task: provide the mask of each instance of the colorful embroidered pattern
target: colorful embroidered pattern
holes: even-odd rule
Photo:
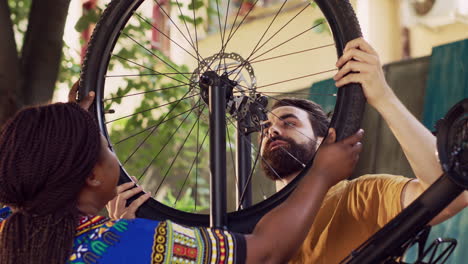
[[[0,209],[0,231],[1,233],[4,227],[5,223],[4,219],[5,220],[12,213],[10,208],[9,207],[5,207],[5,208]]]
[[[81,216],[79,220],[79,224],[77,228],[77,232],[76,234],[77,236],[94,228],[96,228],[100,226],[109,221],[111,221],[107,218],[102,216]]]
[[[93,217],[89,222],[77,230],[77,236],[74,243],[73,254],[70,256],[69,263],[100,263],[100,261],[110,248],[118,245],[124,232],[128,231],[128,222],[124,220],[115,221],[111,221],[108,219],[100,217]]]
[[[236,263],[235,255],[240,252],[235,252],[235,239],[231,233],[222,230],[207,228],[188,228],[174,223],[170,221],[166,221],[160,223],[156,229],[152,255],[152,264],[167,264],[172,263],[176,264],[180,263],[201,264],[215,263],[224,264]],[[237,254],[239,259],[241,254]],[[244,255],[241,259],[245,259]]]
[[[122,263],[143,263],[166,264],[170,263],[177,264],[181,263],[188,264],[208,264],[217,263],[221,264],[244,263],[246,256],[245,240],[243,236],[216,229],[204,228],[191,228],[176,224],[170,221],[161,222],[143,219],[126,220],[124,219],[113,221],[98,215],[97,217],[82,217],[78,224],[72,253],[67,263],[84,264],[107,263],[111,264]],[[11,212],[8,208],[0,209],[0,232]]]

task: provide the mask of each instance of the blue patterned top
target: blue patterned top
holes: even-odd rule
[[[246,255],[246,245],[244,236],[219,229],[186,227],[169,221],[160,222],[146,219],[120,220],[114,221],[101,216],[85,216],[80,219],[73,248],[73,253],[67,263],[79,264],[96,263],[152,263],[156,264],[163,263],[217,263],[222,264],[245,263]],[[9,208],[0,209],[0,233],[3,228],[11,212]]]

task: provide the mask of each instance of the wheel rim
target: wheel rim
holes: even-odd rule
[[[117,24],[117,29],[122,24],[123,31],[113,30],[108,36],[112,43],[105,46],[104,53],[109,54],[109,63],[105,60],[100,64],[97,82],[97,100],[104,103],[95,105],[102,130],[109,139],[123,166],[122,172],[140,177],[144,175],[160,175],[156,187],[147,187],[148,191],[158,194],[170,175],[185,175],[178,179],[183,187],[173,195],[173,200],[178,202],[183,195],[191,196],[194,201],[192,209],[188,209],[189,214],[184,214],[183,218],[199,219],[204,222],[207,217],[198,215],[203,212],[200,200],[207,199],[206,179],[200,175],[208,175],[206,158],[200,154],[207,139],[206,130],[208,126],[203,118],[207,109],[206,98],[200,95],[204,93],[196,82],[201,74],[212,67],[220,74],[223,70],[228,73],[230,69],[242,68],[247,65],[247,71],[231,71],[230,79],[238,81],[240,76],[244,84],[238,86],[234,94],[246,95],[252,102],[255,95],[263,96],[271,101],[276,101],[283,91],[265,90],[269,87],[289,84],[306,80],[310,83],[315,76],[325,78],[327,73],[337,72],[334,68],[336,53],[332,51],[328,67],[319,64],[321,69],[312,70],[308,68],[305,72],[294,71],[295,75],[278,79],[256,77],[268,75],[268,70],[249,66],[279,60],[283,62],[277,64],[288,65],[284,62],[295,56],[304,56],[322,49],[334,49],[333,35],[322,32],[322,37],[326,35],[328,40],[309,48],[286,52],[278,47],[296,43],[295,39],[305,42],[302,38],[305,34],[312,35],[311,29],[318,28],[317,24],[310,26],[295,27],[294,23],[303,24],[297,19],[311,8],[314,13],[318,10],[305,3],[289,12],[291,20],[282,20],[280,24],[277,19],[288,6],[283,2],[279,3],[266,32],[273,35],[262,34],[259,41],[255,40],[253,46],[246,48],[249,54],[236,50],[228,52],[222,43],[217,52],[203,56],[198,44],[191,45],[195,50],[195,55],[187,55],[198,59],[192,68],[174,65],[161,53],[152,49],[147,39],[143,42],[138,41],[132,24],[135,19],[146,24],[147,28],[163,32],[155,26],[148,24],[149,20],[137,10],[144,10],[144,1],[132,3]],[[227,158],[234,172],[233,132],[237,129],[235,122],[228,119],[227,137],[229,142]],[[154,105],[147,104],[140,108],[127,107],[123,101],[137,98],[149,100],[150,94],[157,95],[152,98]],[[133,59],[123,56],[130,43],[136,48],[147,53],[147,57]],[[232,27],[233,36],[224,27],[225,22],[218,18],[220,30],[227,40],[235,39],[236,34],[241,34],[243,23],[239,28]],[[173,131],[158,134],[152,145],[147,143],[162,124],[173,127]],[[115,60],[132,68],[137,72],[130,74],[119,74],[120,69]],[[177,162],[186,163],[186,174],[174,173],[174,169],[182,166]],[[279,35],[285,33],[290,27],[297,30],[287,32],[290,36],[271,43]],[[109,95],[112,88],[120,85],[115,80],[121,78],[120,83],[128,83]],[[165,15],[169,15],[159,1],[152,2],[162,10]],[[262,193],[257,201],[273,195],[274,189],[268,194]],[[174,44],[184,53],[192,53],[180,44]],[[154,86],[150,90],[140,85],[150,83],[152,78]],[[233,119],[246,114],[241,111],[234,111]],[[172,30],[182,32],[184,27],[189,27],[186,23],[181,22],[180,28]],[[190,185],[197,190],[191,195],[185,186]],[[258,149],[252,141],[252,153],[256,156]],[[148,63],[151,56],[156,61],[157,67]],[[185,38],[186,42],[199,38],[195,35]],[[289,96],[305,95],[300,92],[291,92]],[[130,151],[123,144],[137,146]],[[120,128],[127,126],[124,130],[133,132],[127,135]],[[232,214],[241,216],[247,213],[242,211]],[[261,159],[261,155],[253,159],[252,164]],[[131,90],[136,86],[142,87],[139,91]],[[140,125],[138,130],[136,125],[129,128],[129,123]],[[196,179],[191,184],[187,184],[191,177]],[[169,36],[164,36],[172,42],[177,43]],[[200,191],[200,185],[205,185],[204,190]],[[174,97],[181,97],[188,100],[180,100]],[[118,111],[110,115],[111,109]],[[261,177],[255,176],[253,182]],[[189,141],[193,144],[186,148]],[[140,78],[139,84],[134,78]],[[255,75],[257,68],[260,75]],[[192,118],[191,123],[184,123]],[[179,158],[170,160],[171,156]],[[249,17],[249,11],[244,17]],[[231,211],[237,210],[231,206]],[[181,11],[178,7],[176,13]]]

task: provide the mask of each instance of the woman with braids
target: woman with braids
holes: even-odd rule
[[[115,221],[95,215],[115,196],[119,171],[118,163],[90,114],[75,103],[58,103],[51,105],[27,108],[21,111],[3,127],[0,136],[0,203],[10,206],[0,210],[0,264],[46,263],[283,263],[294,253],[306,235],[325,194],[330,187],[351,173],[361,148],[362,131],[342,141],[335,143],[335,133],[331,134],[318,152],[315,163],[301,183],[286,202],[263,217],[251,235],[236,234],[228,231],[207,228],[185,227],[169,221],[160,222],[143,219],[121,219]],[[140,201],[148,198],[146,193]]]

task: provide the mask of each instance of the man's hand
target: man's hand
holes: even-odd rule
[[[89,108],[93,102],[95,97],[95,95],[94,91],[91,91],[84,99],[77,103],[84,109],[87,110],[89,110]],[[79,85],[79,79],[78,81],[74,83],[74,84],[70,90],[68,96],[68,102],[77,102],[77,96]]]
[[[373,107],[378,108],[380,100],[387,98],[393,94],[392,90],[386,82],[381,63],[377,53],[362,37],[349,42],[345,47],[343,55],[335,65],[340,69],[334,77],[337,87],[341,87],[347,84],[354,83],[360,83],[362,87],[367,100]]]
[[[127,207],[126,204],[127,200],[137,194],[143,191],[141,186],[135,187],[135,182],[129,182],[121,185],[117,186],[117,193],[116,197],[107,204],[106,208],[109,214],[109,217],[114,220],[121,219],[132,219],[137,218],[135,214],[138,208],[146,201],[151,197],[151,192],[146,193],[135,200]],[[133,176],[133,178],[136,183],[136,180]]]
[[[309,172],[323,178],[322,180],[327,183],[327,186],[331,187],[340,181],[346,179],[352,172],[359,158],[359,155],[362,149],[362,145],[360,141],[362,140],[364,132],[362,129],[353,135],[340,141],[335,143],[336,139],[336,131],[331,127],[328,135],[318,150],[312,168]]]

